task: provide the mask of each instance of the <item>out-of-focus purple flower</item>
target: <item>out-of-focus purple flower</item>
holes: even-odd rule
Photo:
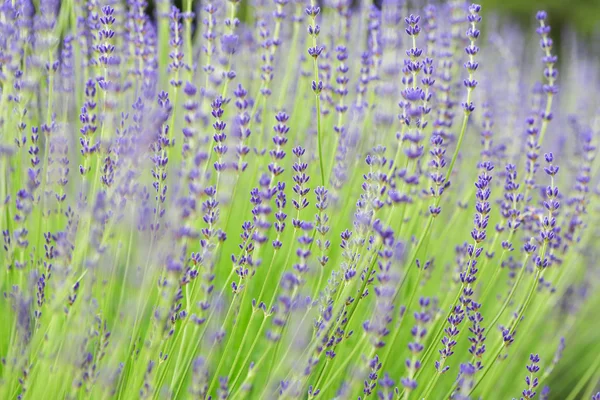
[[[158,113],[155,117],[157,126],[157,133],[154,142],[150,145],[153,152],[151,159],[153,163],[152,175],[154,179],[153,186],[156,193],[155,197],[156,203],[154,210],[154,221],[150,228],[156,233],[160,228],[159,220],[163,217],[166,211],[167,183],[167,165],[169,161],[167,150],[173,143],[169,138],[169,128],[167,121],[172,111],[172,106],[167,92],[159,92],[157,99],[159,107]]]
[[[458,400],[469,400],[470,396],[469,395],[473,387],[474,383],[474,376],[476,372],[476,368],[470,363],[464,363],[460,365],[459,372],[457,379],[457,387],[455,391],[451,397]]]
[[[169,14],[170,22],[170,37],[169,44],[171,48],[171,52],[169,54],[171,61],[168,66],[169,71],[171,74],[171,80],[170,82],[172,86],[177,88],[182,85],[182,81],[180,78],[180,71],[185,68],[184,58],[184,54],[182,50],[183,40],[181,18],[181,14],[178,8],[173,5]]]
[[[503,217],[507,220],[506,225],[509,230],[516,231],[521,223],[519,204],[523,199],[524,197],[523,193],[519,192],[520,185],[517,181],[517,167],[513,164],[507,164],[505,171],[504,197],[501,206],[501,210]],[[508,250],[512,248],[512,243],[507,242],[503,244],[503,248]]]
[[[468,55],[469,59],[464,66],[468,73],[469,77],[462,82],[467,89],[468,94],[467,97],[467,101],[462,104],[463,110],[467,115],[473,112],[475,108],[473,104],[470,100],[470,93],[474,90],[478,83],[474,78],[474,73],[478,67],[478,63],[475,59],[475,57],[479,52],[480,48],[476,46],[476,42],[480,35],[480,32],[477,28],[477,24],[482,21],[479,13],[482,7],[476,4],[472,4],[469,8],[469,14],[467,18],[470,25],[466,33],[470,43],[465,49],[466,54]]]
[[[390,378],[389,373],[385,372],[383,377],[379,379],[378,383],[380,389],[377,394],[379,399],[384,400],[392,400],[395,395],[398,396],[398,388],[394,386],[396,382]]]
[[[236,52],[237,47],[239,38],[238,35],[232,34],[224,34],[221,38],[221,44],[222,50],[225,54],[232,55]]]
[[[555,94],[559,91],[556,85],[556,80],[558,76],[558,72],[554,66],[557,61],[557,56],[551,54],[553,42],[549,35],[551,30],[550,26],[546,24],[547,15],[545,11],[539,11],[536,16],[537,19],[540,25],[536,31],[541,38],[540,41],[540,46],[544,52],[544,56],[541,60],[545,63],[544,76],[547,82],[543,88],[545,92],[551,95]],[[547,111],[542,114],[542,118],[549,121],[552,117]]]
[[[329,205],[329,193],[324,187],[320,186],[314,190],[316,197],[316,207],[318,212],[315,216],[315,229],[319,236],[316,241],[317,247],[319,249],[320,253],[318,260],[321,265],[324,269],[330,257],[325,254],[327,253],[331,243],[327,238],[327,235],[330,229],[329,222],[329,217],[326,211]]]
[[[95,111],[97,103],[95,99],[96,95],[96,86],[94,80],[89,80],[86,84],[85,90],[86,100],[83,107],[81,108],[80,121],[82,125],[80,132],[82,136],[80,139],[81,151],[83,158],[83,165],[80,165],[79,170],[82,175],[86,175],[89,170],[90,156],[99,149],[99,142],[93,143],[94,135],[98,127],[97,124],[97,119]]]
[[[408,348],[412,356],[406,360],[405,364],[406,364],[408,376],[401,379],[401,382],[407,392],[414,391],[417,387],[417,382],[415,378],[415,375],[422,366],[418,356],[424,350],[424,339],[427,333],[427,327],[431,320],[431,315],[429,310],[430,304],[430,298],[421,298],[419,301],[420,311],[414,313],[415,324],[411,331],[412,341],[408,343]]]
[[[236,155],[238,159],[238,162],[233,164],[235,169],[239,173],[243,172],[246,168],[248,164],[244,161],[246,156],[250,151],[246,141],[250,137],[251,131],[250,129],[251,117],[248,111],[249,103],[247,96],[247,91],[240,83],[236,89],[235,88],[234,94],[236,98],[235,103],[236,107],[238,110],[238,114],[236,118],[237,127],[232,134],[240,140],[236,146]]]
[[[206,82],[208,83],[214,72],[215,68],[212,63],[214,62],[213,57],[216,53],[217,49],[216,44],[217,34],[215,30],[217,25],[216,16],[219,7],[220,6],[212,2],[207,2],[202,8],[206,15],[207,16],[201,20],[205,27],[205,31],[203,32],[204,44],[202,48],[205,54],[205,65],[202,67],[206,75]],[[208,91],[209,87],[205,87],[204,90]],[[209,93],[205,93],[206,96]]]
[[[186,97],[183,106],[186,112],[184,117],[185,125],[182,130],[184,143],[182,149],[183,158],[185,159],[196,153],[197,149],[197,145],[199,141],[198,132],[195,126],[198,116],[199,103],[197,97],[197,90],[196,86],[189,82],[185,83],[183,91]]]

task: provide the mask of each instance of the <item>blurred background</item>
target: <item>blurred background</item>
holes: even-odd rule
[[[483,13],[493,13],[502,19],[509,19],[524,26],[529,26],[534,19],[536,10],[545,9],[549,15],[549,21],[555,32],[563,30],[567,27],[590,40],[596,34],[600,34],[600,0],[478,0],[474,0],[483,6]],[[408,0],[408,3],[418,7],[429,2],[425,0]],[[248,6],[249,0],[242,0],[241,16],[248,12]],[[174,0],[173,3],[182,8],[182,0]],[[375,4],[379,6],[383,0],[373,0]],[[430,3],[443,3],[443,1],[434,1]],[[357,4],[357,0],[352,0]]]
[[[531,23],[536,10],[543,9],[548,12],[551,26],[560,30],[568,27],[580,34],[591,38],[592,34],[600,32],[600,0],[481,0],[479,1],[487,12],[493,11],[503,17],[517,19],[519,23],[526,24]]]

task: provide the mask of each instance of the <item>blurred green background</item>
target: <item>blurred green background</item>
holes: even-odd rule
[[[526,26],[532,23],[537,10],[544,9],[549,13],[550,21],[556,32],[568,26],[582,35],[589,37],[600,32],[600,0],[474,0],[482,5],[485,13],[493,12],[502,18],[510,19]],[[427,0],[407,0],[417,6],[426,4]],[[242,0],[242,8],[246,8],[249,0]],[[176,0],[173,2],[181,8],[182,0]],[[372,0],[376,3],[381,3],[382,0]],[[241,9],[242,15],[248,10]],[[444,2],[433,0],[432,3]]]
[[[520,23],[525,24],[530,24],[534,17],[536,10],[543,9],[549,13],[550,23],[553,27],[560,29],[568,26],[580,34],[587,36],[600,33],[600,0],[479,0],[481,4],[487,12],[494,11],[503,17],[514,18]]]

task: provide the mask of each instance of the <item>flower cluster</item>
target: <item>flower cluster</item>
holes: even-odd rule
[[[548,16],[543,10],[532,16],[529,30],[501,23],[477,5],[458,0],[428,4],[395,1],[306,0],[108,1],[12,0],[0,4],[0,292],[0,399],[56,398],[383,399],[591,398],[597,385],[600,348],[594,314],[599,305],[598,236],[600,201],[598,144],[600,136],[598,61],[593,50],[573,35],[561,35],[568,54],[559,63]],[[536,31],[540,46],[525,39]]]

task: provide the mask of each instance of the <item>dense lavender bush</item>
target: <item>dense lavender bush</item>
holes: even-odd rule
[[[3,1],[0,10],[0,222],[3,239],[0,280],[0,399],[210,398],[429,399],[592,398],[600,377],[600,347],[597,317],[599,191],[596,147],[600,132],[598,60],[567,35],[560,65],[545,12],[536,13],[537,34],[494,24],[492,15],[482,19],[481,7],[457,0],[414,8],[389,0],[379,10],[365,1],[351,9],[347,0],[253,0],[248,21],[238,19],[240,0],[186,1],[181,11],[166,0],[156,1],[156,16],[149,15],[145,0]]]

